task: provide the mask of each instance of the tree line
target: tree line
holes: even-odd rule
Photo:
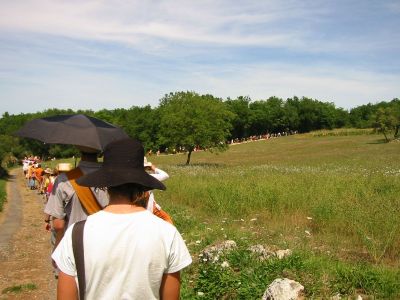
[[[167,94],[161,99],[158,106],[154,108],[148,105],[143,107],[133,106],[129,108],[105,109],[97,111],[87,110],[75,110],[49,109],[41,112],[12,115],[6,112],[2,116],[0,120],[0,158],[2,162],[8,164],[28,154],[32,153],[45,157],[70,157],[78,154],[74,147],[62,145],[49,145],[30,139],[17,138],[13,134],[28,121],[33,119],[61,114],[73,114],[80,113],[95,117],[119,126],[124,129],[129,136],[139,139],[148,151],[184,151],[188,153],[188,164],[190,160],[190,155],[196,148],[224,150],[227,146],[225,141],[232,140],[239,140],[252,136],[271,134],[296,132],[303,133],[315,130],[349,127],[356,128],[375,128],[384,134],[386,140],[390,140],[390,134],[398,138],[400,123],[400,100],[396,98],[390,101],[384,101],[373,104],[362,105],[348,110],[336,107],[334,103],[321,101],[305,97],[300,98],[296,97],[286,99],[271,97],[265,100],[252,101],[249,97],[239,97],[235,99],[221,99],[208,94],[203,95],[190,91],[183,91]]]

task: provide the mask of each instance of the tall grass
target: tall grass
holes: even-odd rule
[[[185,154],[153,156],[147,158],[170,174],[170,178],[165,183],[168,189],[164,192],[156,191],[156,199],[166,211],[170,213],[187,244],[195,261],[183,274],[182,299],[199,299],[198,291],[207,299],[259,299],[268,284],[277,277],[286,277],[297,280],[305,286],[306,298],[328,298],[338,293],[352,297],[358,292],[376,297],[392,299],[400,297],[400,202],[400,143],[381,143],[382,136],[373,134],[326,134],[316,138],[312,135],[297,135],[231,146],[228,151],[218,154],[203,152],[193,152],[190,166],[184,165],[186,158]],[[231,263],[229,268],[199,263],[198,256],[206,246],[227,239],[234,239],[240,247],[225,257]],[[291,248],[295,254],[287,259],[261,262],[254,260],[246,249],[253,244],[264,244],[273,249]],[[53,162],[47,166],[54,167],[57,162]]]
[[[3,211],[4,203],[6,200],[7,195],[6,194],[6,180],[4,179],[0,179],[0,212]]]
[[[184,155],[153,157],[149,159],[168,172],[171,177],[166,183],[167,192],[156,192],[156,198],[166,210],[171,213],[195,257],[206,245],[225,239],[234,239],[248,244],[261,243],[277,248],[290,248],[303,253],[311,253],[312,257],[328,258],[323,263],[331,263],[328,288],[329,292],[335,292],[335,282],[353,276],[361,281],[364,273],[376,274],[369,279],[381,287],[366,289],[371,293],[378,295],[400,295],[400,285],[395,285],[391,293],[384,285],[379,285],[380,276],[399,276],[391,270],[400,267],[400,197],[400,144],[382,144],[378,135],[329,136],[316,139],[311,136],[300,135],[233,146],[226,152],[218,155],[198,151],[192,155],[192,166],[184,166],[185,159]],[[345,276],[331,275],[341,272],[333,267],[338,261],[342,262]],[[351,287],[346,289],[347,293],[357,290],[357,285],[350,283]],[[322,291],[310,282],[308,289],[315,289],[321,295]],[[194,274],[202,269],[196,264]],[[327,268],[321,264],[319,268]]]
[[[310,135],[314,137],[335,136],[348,136],[359,135],[376,134],[376,130],[372,128],[359,129],[355,128],[338,128],[340,129],[328,130],[320,130],[311,132],[306,135]]]

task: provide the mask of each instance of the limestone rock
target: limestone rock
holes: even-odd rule
[[[213,246],[209,246],[204,249],[202,255],[204,263],[205,262],[216,262],[218,261],[221,254],[224,253],[228,252],[236,248],[237,246],[235,241],[231,240],[228,240]]]
[[[302,291],[304,290],[304,287],[299,283],[295,281],[286,278],[282,279],[283,278],[278,278],[273,281],[268,287],[263,295],[262,300],[293,300],[300,299]]]
[[[277,250],[275,253],[275,254],[278,259],[282,259],[286,257],[291,255],[292,253],[293,252],[289,249],[285,249],[287,250]]]
[[[272,257],[276,254],[270,250],[262,245],[256,244],[258,245],[254,245],[248,248],[248,250],[257,256],[258,256],[259,259],[263,261]]]

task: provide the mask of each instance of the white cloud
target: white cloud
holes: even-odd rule
[[[276,96],[284,99],[295,96],[300,97],[304,96],[327,102],[334,102],[336,106],[347,109],[371,102],[388,101],[400,95],[400,75],[396,74],[392,75],[339,69],[333,66],[308,67],[280,65],[249,65],[232,67],[224,73],[215,73],[211,70],[204,70],[200,71],[192,77],[179,84],[187,89],[196,90],[202,93],[209,93],[224,98],[228,97],[235,98],[239,96],[249,96],[254,100],[266,99],[271,96]]]
[[[101,2],[93,1],[35,1],[29,0],[4,2],[0,11],[0,28],[4,30],[40,33],[73,38],[120,42],[138,46],[152,38],[183,42],[246,46],[285,46],[292,45],[293,41],[302,38],[299,30],[285,29],[285,24],[277,22],[293,19],[306,19],[312,15],[318,13],[319,8],[307,7],[303,5],[287,3],[283,4],[279,1],[257,2],[241,2],[234,4],[230,1],[161,1],[156,3],[148,1],[105,1]],[[314,15],[313,20],[318,18]]]
[[[61,66],[56,69],[49,69],[40,76],[31,78],[25,83],[22,75],[15,84],[0,89],[0,99],[6,99],[6,103],[2,102],[0,112],[8,111],[12,113],[39,111],[52,107],[63,108],[98,110],[104,108],[109,109],[148,105],[157,106],[159,100],[166,93],[178,91],[193,90],[202,94],[209,93],[221,98],[244,96],[249,96],[254,100],[266,99],[271,96],[277,96],[284,99],[295,96],[300,97],[304,96],[324,101],[334,102],[337,107],[350,108],[370,102],[383,101],[388,101],[400,95],[400,78],[398,74],[389,75],[338,68],[334,66],[327,65],[305,67],[300,65],[260,64],[236,65],[232,64],[222,69],[218,66],[198,67],[191,65],[181,66],[171,71],[165,70],[155,71],[143,77],[141,73],[135,74],[117,74],[97,73],[82,70],[78,72],[68,66]]]
[[[397,53],[400,48],[399,18],[391,18],[400,11],[398,1],[369,4],[363,1],[338,2],[289,0],[243,1],[220,0],[190,1],[183,0],[139,1],[89,1],[15,0],[0,2],[0,97],[12,104],[20,103],[13,108],[18,111],[24,101],[34,102],[38,111],[56,105],[74,108],[90,108],[94,109],[152,104],[156,105],[165,92],[181,90],[195,90],[200,93],[210,93],[224,98],[248,95],[257,100],[274,95],[284,98],[296,95],[316,98],[322,101],[333,101],[339,106],[347,108],[377,100],[388,100],[399,95],[400,64]],[[14,111],[8,106],[0,110]]]

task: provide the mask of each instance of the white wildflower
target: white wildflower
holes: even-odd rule
[[[228,268],[230,266],[229,263],[230,262],[224,261],[221,265],[221,267],[226,268]]]

